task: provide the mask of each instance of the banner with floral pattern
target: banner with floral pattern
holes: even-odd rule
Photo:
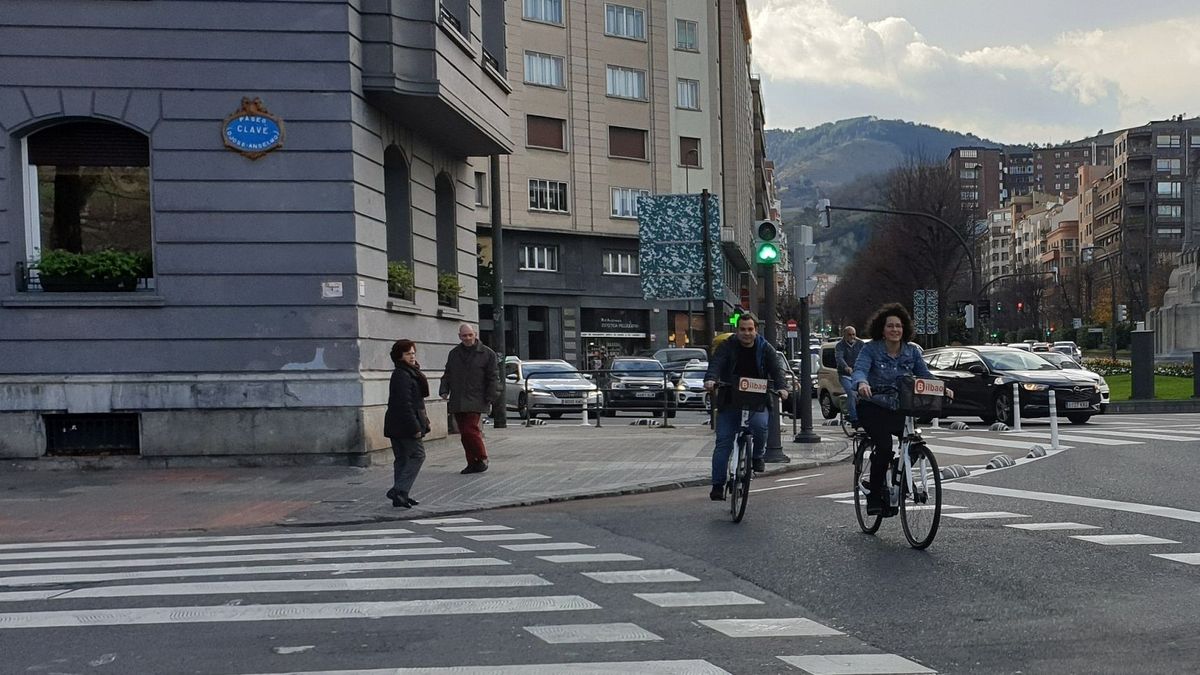
[[[638,203],[640,281],[645,299],[702,299],[704,295],[704,257],[701,242],[701,196],[697,194],[639,196]],[[723,298],[723,259],[721,250],[719,197],[710,194],[708,202],[708,243],[712,250],[713,280],[713,299]]]

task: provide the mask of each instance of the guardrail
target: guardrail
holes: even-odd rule
[[[532,372],[526,374],[517,406],[527,426],[531,426],[531,420],[543,413],[557,418],[566,413],[585,415],[582,425],[601,427],[603,417],[613,417],[619,412],[648,412],[663,419],[662,428],[671,428],[670,422],[681,408],[678,401],[679,391],[670,371],[636,371],[597,369],[576,371],[590,382],[595,389],[557,387],[553,389],[537,386],[537,380],[562,379],[563,372]],[[574,393],[560,396],[568,391],[581,393],[579,404],[565,403],[564,398],[575,398]],[[635,378],[637,382],[623,382],[620,377],[614,377],[614,373]],[[590,418],[595,415],[595,425],[591,424]]]

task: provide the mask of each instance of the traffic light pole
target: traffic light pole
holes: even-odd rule
[[[801,338],[801,361],[800,386],[795,394],[802,397],[801,401],[797,401],[801,424],[800,430],[793,438],[793,443],[817,443],[822,440],[813,430],[811,394],[812,359],[810,355],[811,351],[809,347],[810,322],[809,301],[808,295],[799,298],[800,312],[798,331]]]

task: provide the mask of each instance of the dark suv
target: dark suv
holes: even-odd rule
[[[615,357],[611,362],[608,369],[601,378],[601,386],[603,398],[602,414],[606,416],[614,416],[617,411],[650,411],[657,417],[666,411],[669,379],[666,371],[658,360],[651,358],[625,357]],[[674,417],[673,408],[668,415]]]
[[[1076,424],[1086,423],[1091,416],[1100,412],[1100,393],[1097,384],[1088,376],[1060,369],[1035,354],[1019,349],[1001,346],[976,346],[972,347],[944,347],[925,351],[924,358],[932,373],[954,391],[954,401],[943,404],[944,416],[977,415],[986,422],[1000,421],[1010,425],[1013,415],[1013,384],[1017,384],[1022,417],[1045,417],[1049,415],[1049,390],[1055,391],[1057,412]]]

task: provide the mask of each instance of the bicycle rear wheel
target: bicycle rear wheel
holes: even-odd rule
[[[853,496],[857,520],[863,532],[869,534],[874,534],[879,528],[882,518],[882,514],[868,515],[866,511],[866,495],[863,491],[862,483],[867,482],[870,472],[870,462],[873,451],[873,445],[868,438],[862,438],[856,447],[854,459]]]
[[[733,522],[738,523],[743,519],[746,510],[751,472],[751,456],[750,439],[748,435],[740,434],[737,440],[735,450],[736,454],[735,471],[730,484],[730,511]]]
[[[939,527],[942,502],[941,486],[942,480],[934,454],[923,444],[914,444],[909,447],[909,452],[912,459],[912,480],[913,488],[910,492],[906,481],[901,481],[900,515],[904,534],[911,546],[918,549],[924,549],[932,543]]]

